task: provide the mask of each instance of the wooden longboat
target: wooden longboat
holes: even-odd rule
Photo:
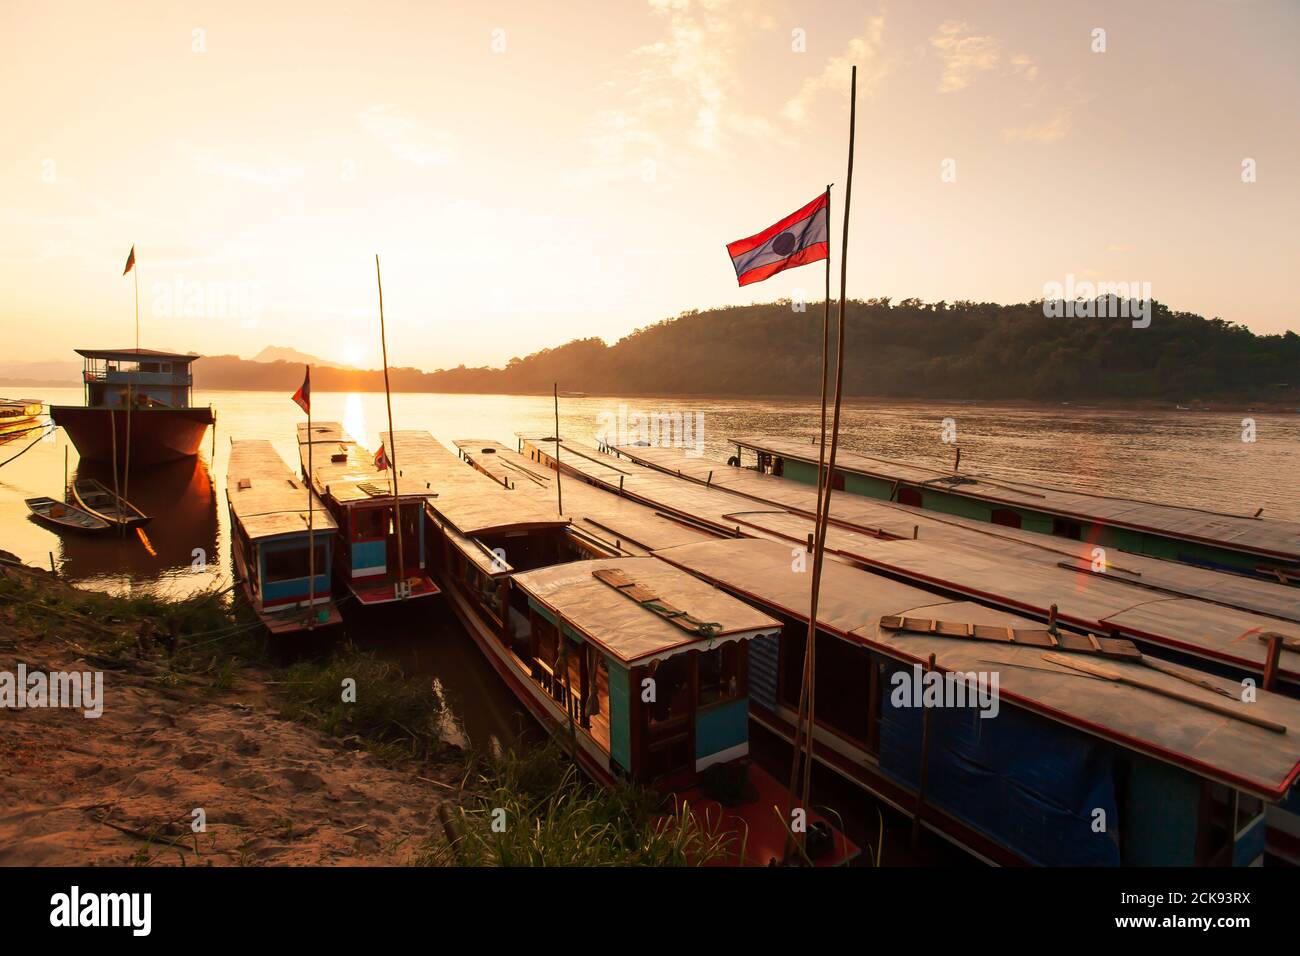
[[[1276,677],[1279,691],[1300,695],[1300,622],[1292,587],[1125,553],[1107,553],[1104,569],[1095,572],[1097,557],[1091,545],[947,516],[842,492],[833,497],[826,552],[835,559],[947,594],[957,595],[1043,621],[1056,604],[1060,623],[1079,631],[1121,637],[1137,642],[1142,650],[1238,679],[1263,679],[1268,648],[1256,638],[1265,631],[1286,637]],[[680,449],[621,446],[608,452],[565,440],[561,461],[565,473],[720,534],[805,543],[811,531],[817,489],[802,483],[690,456]],[[520,447],[529,459],[553,468],[552,438],[521,436]]]
[[[130,502],[115,493],[101,482],[92,478],[77,478],[71,483],[70,492],[71,497],[80,508],[102,519],[112,525],[130,527],[147,525],[151,518]]]
[[[279,456],[268,440],[233,440],[231,446],[227,475],[227,496],[232,530],[231,543],[236,576],[251,607],[272,635],[285,635],[342,623],[331,592],[331,560],[338,537],[338,524],[315,495],[310,495],[311,528],[308,524],[308,491]],[[312,574],[310,550],[314,545],[315,555],[314,579]]]
[[[518,494],[463,463],[425,432],[403,431],[396,434],[397,456],[438,492],[427,499],[431,556],[449,602],[493,667],[534,717],[568,745],[585,774],[605,786],[627,778],[685,801],[711,825],[736,834],[731,846],[745,855],[731,863],[766,864],[783,856],[786,832],[771,807],[789,802],[785,789],[748,757],[746,644],[773,631],[774,620],[654,558],[622,554],[581,532],[539,499]],[[698,632],[674,623],[597,577],[616,570],[649,590],[662,602],[709,626]],[[807,817],[833,838],[812,860],[818,865],[843,864],[858,854],[858,848],[815,811]],[[709,778],[723,773],[748,793],[742,802],[724,807],[710,796]],[[643,701],[646,686],[654,686],[656,703]]]
[[[1298,703],[1264,691],[1243,713],[1268,713],[1289,728],[1285,735],[1211,715],[1142,690],[1029,669],[1045,666],[1041,649],[882,629],[882,619],[904,614],[1017,628],[1029,624],[1025,619],[925,590],[829,561],[819,614],[817,760],[973,854],[994,863],[1256,863],[1267,844],[1270,860],[1296,860],[1300,794],[1294,786],[1300,754]],[[750,643],[750,720],[790,740],[807,622],[807,583],[790,574],[792,536],[735,540],[715,527],[712,542],[656,549],[651,553],[724,589],[784,622],[780,640]],[[927,661],[933,651],[940,670],[965,673],[999,671],[1006,719],[945,725],[930,751],[949,765],[924,802],[918,795],[919,734],[914,710],[890,713],[889,687],[898,674]],[[1073,761],[1075,786],[1091,784],[1120,825],[1114,846],[1095,843],[1076,794],[1073,816],[1035,832],[1029,810],[1073,805],[1058,791],[1071,785],[1059,768]],[[476,467],[498,479],[522,469],[536,475],[554,466],[554,459],[525,443],[526,455],[495,444],[488,455],[478,442],[459,442]],[[622,508],[638,507],[661,522],[668,512],[599,485]],[[564,490],[583,510],[568,509],[575,522],[597,514],[591,498],[569,494],[581,483],[572,480]],[[634,467],[613,458],[600,466],[642,491]],[[647,518],[638,526],[625,519],[619,528],[635,528],[644,542],[653,542],[656,531]],[[1239,824],[1230,840],[1225,817],[1235,805]],[[1159,678],[1169,689],[1186,689],[1186,682],[1168,675]],[[1149,808],[1168,798],[1170,817],[1151,813]],[[1002,807],[1018,808],[1020,818],[998,817]],[[1155,673],[1140,665],[1127,665],[1144,679]],[[1207,675],[1177,669],[1198,681]],[[517,492],[533,485],[515,482]],[[985,752],[971,751],[982,740]]]
[[[60,502],[48,497],[34,497],[25,499],[25,503],[34,517],[60,529],[88,533],[98,533],[110,530],[110,523],[99,517],[89,513],[74,505]]]
[[[836,462],[835,487],[861,496],[887,500],[1005,526],[1082,541],[1097,546],[1300,585],[1300,523],[1247,514],[1216,512],[1198,508],[1117,497],[989,475],[960,473],[839,449]],[[734,459],[742,468],[751,456],[756,470],[817,486],[818,447],[776,436],[730,438],[737,451]]]
[[[398,497],[402,534],[401,565],[399,569],[397,530],[395,526],[391,473],[376,466],[375,456],[352,440],[338,422],[313,422],[310,437],[305,422],[297,426],[301,470],[338,525],[339,535],[333,567],[340,588],[349,592],[363,607],[430,597],[440,592],[426,569],[423,506],[428,490],[423,482],[412,479],[405,481],[398,475]],[[405,469],[399,456],[398,467]]]
[[[0,440],[19,437],[42,427],[38,419],[43,411],[43,403],[35,399],[0,399]]]

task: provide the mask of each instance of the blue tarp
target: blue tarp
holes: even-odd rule
[[[1100,742],[1004,704],[994,718],[982,718],[976,708],[932,708],[926,800],[997,840],[1028,860],[1041,865],[1116,865],[1120,863],[1113,759],[1110,750]],[[892,672],[884,684],[879,759],[883,771],[914,789],[919,784],[923,708],[895,707],[891,701]],[[1094,832],[1094,810],[1104,810],[1106,832]]]

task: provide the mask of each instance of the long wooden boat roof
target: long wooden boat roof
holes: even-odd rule
[[[965,474],[958,476],[939,469],[863,454],[840,448],[837,453],[836,469],[890,482],[899,481],[998,505],[1010,505],[1078,520],[1139,531],[1287,561],[1300,561],[1300,523],[1240,514],[1224,514],[1196,508],[1128,499],[992,476]],[[763,436],[728,439],[737,446],[815,465],[818,461],[818,446],[778,437]]]
[[[566,514],[575,529],[597,540],[614,550],[643,556],[657,549],[712,539],[718,535],[691,526],[634,500],[617,496],[581,481],[563,481],[563,501]],[[455,445],[472,464],[499,482],[508,481],[513,492],[550,508],[556,501],[555,472],[496,440],[456,440]]]
[[[1052,668],[1038,648],[880,630],[880,616],[899,615],[1015,627],[1033,627],[1029,620],[969,602],[945,600],[933,593],[833,562],[825,563],[819,601],[818,626],[846,640],[855,641],[903,662],[924,663],[932,652],[941,671],[998,671],[1001,698],[1064,724],[1272,800],[1283,798],[1300,772],[1300,701],[1260,690],[1254,704],[1240,704],[1243,712],[1287,725],[1288,733],[1280,734],[1131,686],[997,664],[1016,664]],[[809,612],[809,574],[792,573],[789,547],[763,539],[734,539],[689,545],[658,552],[657,558],[781,613],[806,622]],[[1181,680],[1142,666],[1107,659],[1106,666],[1184,694],[1197,690]],[[1204,692],[1206,700],[1231,705],[1228,699]]]
[[[738,639],[780,631],[780,622],[695,577],[654,558],[629,556],[567,563],[513,575],[513,583],[567,625],[627,666],[636,666],[690,650],[710,648],[727,639]],[[595,570],[617,569],[655,593],[667,603],[701,621],[717,625],[717,630],[706,636],[683,629],[592,575]]]
[[[304,474],[308,471],[308,449],[310,444],[313,485],[317,493],[346,505],[374,499],[392,498],[391,472],[376,468],[371,451],[351,439],[338,422],[313,422],[309,439],[306,422],[298,423],[297,430],[301,466]],[[406,502],[423,499],[427,492],[418,484],[404,486],[399,477],[398,486],[399,498]]]
[[[1267,649],[1256,637],[1265,630],[1300,639],[1294,588],[1112,551],[1106,574],[1090,574],[1092,546],[840,492],[833,495],[828,548],[845,560],[933,587],[1043,616],[1056,603],[1063,622],[1103,634],[1115,626],[1136,637],[1250,671],[1262,671]],[[816,505],[816,487],[687,455],[680,449],[623,446],[621,459],[564,441],[561,454],[564,465],[612,489],[622,481],[625,491],[668,508],[675,508],[718,527],[795,542],[805,541]],[[1300,652],[1282,650],[1280,673],[1289,680],[1300,680]]]
[[[399,482],[415,481],[423,487],[428,499],[428,506],[464,535],[471,536],[512,531],[523,531],[566,526],[570,522],[552,507],[525,496],[512,496],[507,488],[471,467],[439,442],[426,430],[401,430],[394,433],[383,432],[381,436],[386,448],[393,449],[400,476]]]
[[[308,527],[307,490],[281,458],[269,441],[257,439],[232,440],[228,464],[226,491],[232,514],[249,538],[254,540],[292,534],[306,534]],[[314,493],[310,495],[313,531],[328,533],[337,530],[337,523]]]
[[[1064,564],[1091,567],[1091,544],[893,502],[888,502],[841,491],[832,496],[831,525],[908,539],[918,533],[923,540],[1019,557],[1054,567]],[[1123,552],[1107,569],[1104,576],[1127,581],[1151,591],[1196,597],[1244,610],[1300,622],[1300,606],[1294,588],[1274,582],[1197,567],[1170,560]],[[592,449],[587,460],[570,456],[564,460],[600,472],[590,461],[603,459],[618,465],[630,481],[640,465],[697,482],[783,508],[811,519],[816,507],[816,487],[804,483],[743,468],[725,467],[713,460],[687,455],[682,450],[624,446],[618,450],[630,460],[616,459]],[[718,495],[704,493],[690,500],[719,501]]]

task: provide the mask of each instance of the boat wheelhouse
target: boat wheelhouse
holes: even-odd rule
[[[949,471],[839,449],[832,479],[834,487],[854,494],[1089,543],[1097,546],[1300,585],[1300,523],[1263,517],[1259,514],[1231,514],[1035,484],[1018,480]],[[747,453],[753,457],[754,470],[817,486],[818,446],[778,437],[730,438],[737,451],[734,461],[743,467]]]
[[[272,634],[290,634],[342,622],[331,593],[331,564],[339,527],[318,497],[310,492],[283,461],[268,440],[234,440],[231,445],[227,477],[227,494],[231,523],[231,543],[236,576],[251,607]]]
[[[85,393],[85,406],[52,406],[50,412],[51,421],[64,428],[82,460],[146,466],[196,455],[208,426],[216,423],[212,408],[191,406],[193,381],[190,366],[201,356],[133,348],[108,350],[76,349],[84,360],[83,381]]]
[[[426,570],[423,507],[428,491],[423,483],[397,476],[401,539],[399,548],[391,471],[378,469],[374,455],[351,439],[337,422],[315,422],[309,432],[305,422],[297,426],[301,470],[337,524],[340,536],[333,564],[338,583],[365,606],[432,596],[440,592]]]

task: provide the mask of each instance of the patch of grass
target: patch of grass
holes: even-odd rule
[[[396,665],[349,643],[339,648],[326,662],[300,661],[277,672],[287,704],[286,715],[305,722],[337,737],[357,736],[381,761],[392,762],[412,756],[429,756],[443,749],[438,734],[438,704],[430,688],[407,677]],[[355,689],[355,699],[345,699],[345,689]]]
[[[451,811],[456,841],[433,844],[417,860],[425,865],[516,866],[689,866],[732,857],[736,851],[731,834],[717,832],[685,805],[666,806],[658,793],[626,783],[609,790],[587,781],[562,748],[554,742],[519,753],[509,751],[491,760],[468,804]]]

